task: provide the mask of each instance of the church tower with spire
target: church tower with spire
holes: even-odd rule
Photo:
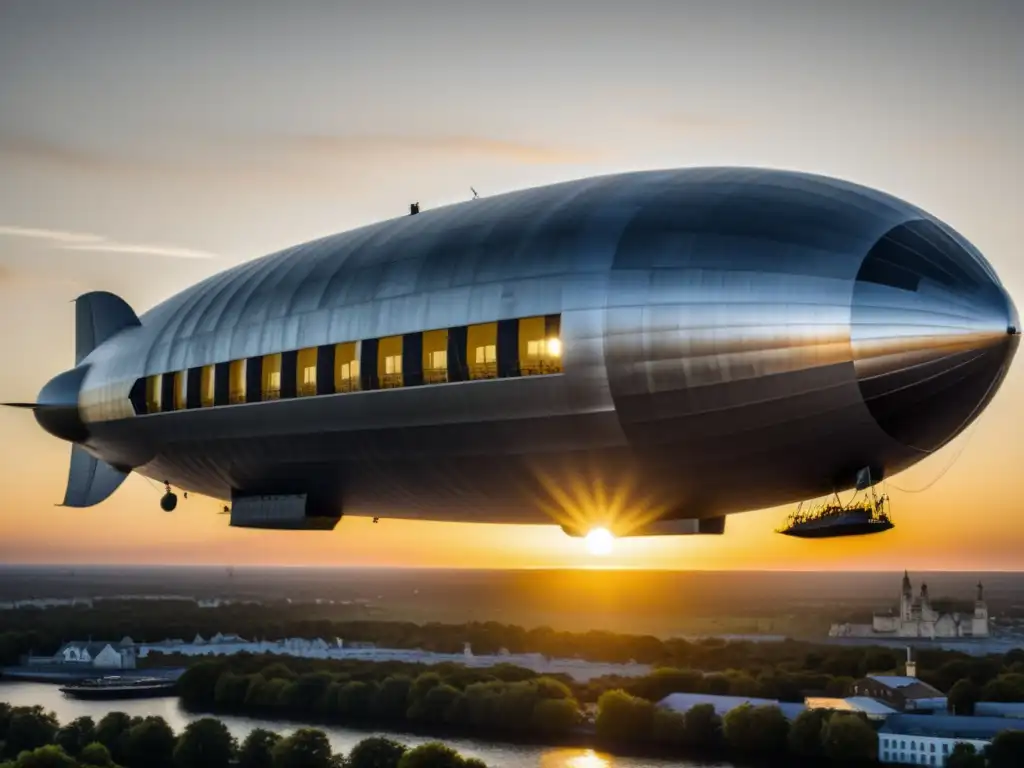
[[[902,584],[901,601],[901,609],[900,614],[902,622],[910,622],[913,617],[913,591],[908,571],[905,572]]]
[[[980,581],[977,586],[977,590],[974,613],[972,621],[972,631],[971,633],[973,637],[989,637],[989,615],[987,604],[984,599],[984,588]]]

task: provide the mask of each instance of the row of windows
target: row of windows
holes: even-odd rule
[[[889,749],[887,748],[906,750],[909,743],[905,740],[882,738],[882,748]],[[933,753],[936,752],[936,746],[934,742],[927,744],[921,741],[920,748],[921,752],[929,751]],[[912,751],[917,751],[918,747],[918,742],[911,740],[908,747]],[[943,753],[949,753],[949,743],[942,743],[942,749]]]
[[[198,368],[154,375],[138,381],[132,391],[132,404],[138,415],[232,404],[459,381],[562,373],[562,347],[559,314],[510,320],[359,341],[334,344],[209,365]]]

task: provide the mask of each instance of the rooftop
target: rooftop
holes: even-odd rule
[[[806,709],[805,704],[789,703],[782,703],[777,700],[748,697],[715,695],[696,693],[673,693],[661,700],[657,705],[679,712],[685,712],[695,706],[703,704],[711,704],[714,708],[717,715],[721,716],[734,709],[745,704],[749,704],[754,707],[765,706],[774,706],[779,708],[787,719],[793,719]]]
[[[881,733],[899,735],[987,740],[993,738],[998,733],[1012,728],[1012,723],[1008,723],[1006,718],[996,717],[976,717],[941,715],[918,715],[896,714],[888,718],[880,730]]]

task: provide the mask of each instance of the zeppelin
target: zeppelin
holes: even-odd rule
[[[920,209],[878,191],[822,176],[759,169],[707,168],[622,174],[556,184],[414,214],[300,245],[226,270],[174,296],[141,316],[109,292],[88,293],[76,301],[76,366],[48,382],[31,408],[42,428],[73,445],[65,505],[84,508],[102,502],[134,471],[165,485],[164,509],[174,509],[177,490],[222,499],[235,527],[330,529],[345,515],[472,522],[557,524],[572,535],[602,524],[620,535],[721,533],[728,514],[805,500],[884,479],[939,450],[975,420],[999,388],[1019,343],[1019,316],[991,266],[964,237]]]

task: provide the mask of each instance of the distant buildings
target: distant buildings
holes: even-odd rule
[[[919,596],[915,600],[909,574],[905,573],[902,586],[899,613],[874,614],[872,624],[833,624],[829,633],[830,637],[907,638],[987,638],[989,634],[989,615],[982,584],[978,583],[974,610],[972,615],[963,615],[956,613],[938,613],[931,604],[927,584],[922,584]]]
[[[898,714],[889,717],[879,731],[878,757],[882,763],[936,766],[945,766],[954,746],[959,743],[972,744],[980,753],[998,733],[1008,729],[1007,721],[1003,718],[933,715],[927,716]]]
[[[703,693],[673,693],[658,702],[658,706],[680,713],[685,713],[695,706],[709,704],[714,707],[716,714],[723,718],[729,711],[741,706],[748,704],[755,707],[764,706],[771,706],[778,707],[786,718],[791,721],[807,708],[805,704],[797,703],[784,703],[774,699],[765,699],[749,697],[701,694]]]
[[[855,682],[852,687],[852,693],[856,696],[868,697],[884,703],[900,712],[944,712],[947,708],[947,698],[941,691],[913,676],[885,675],[870,675]]]
[[[92,641],[74,641],[66,643],[52,656],[30,656],[27,660],[28,666],[49,666],[60,667],[65,671],[76,669],[117,670],[132,669],[136,668],[136,646],[129,636],[118,642]]]

